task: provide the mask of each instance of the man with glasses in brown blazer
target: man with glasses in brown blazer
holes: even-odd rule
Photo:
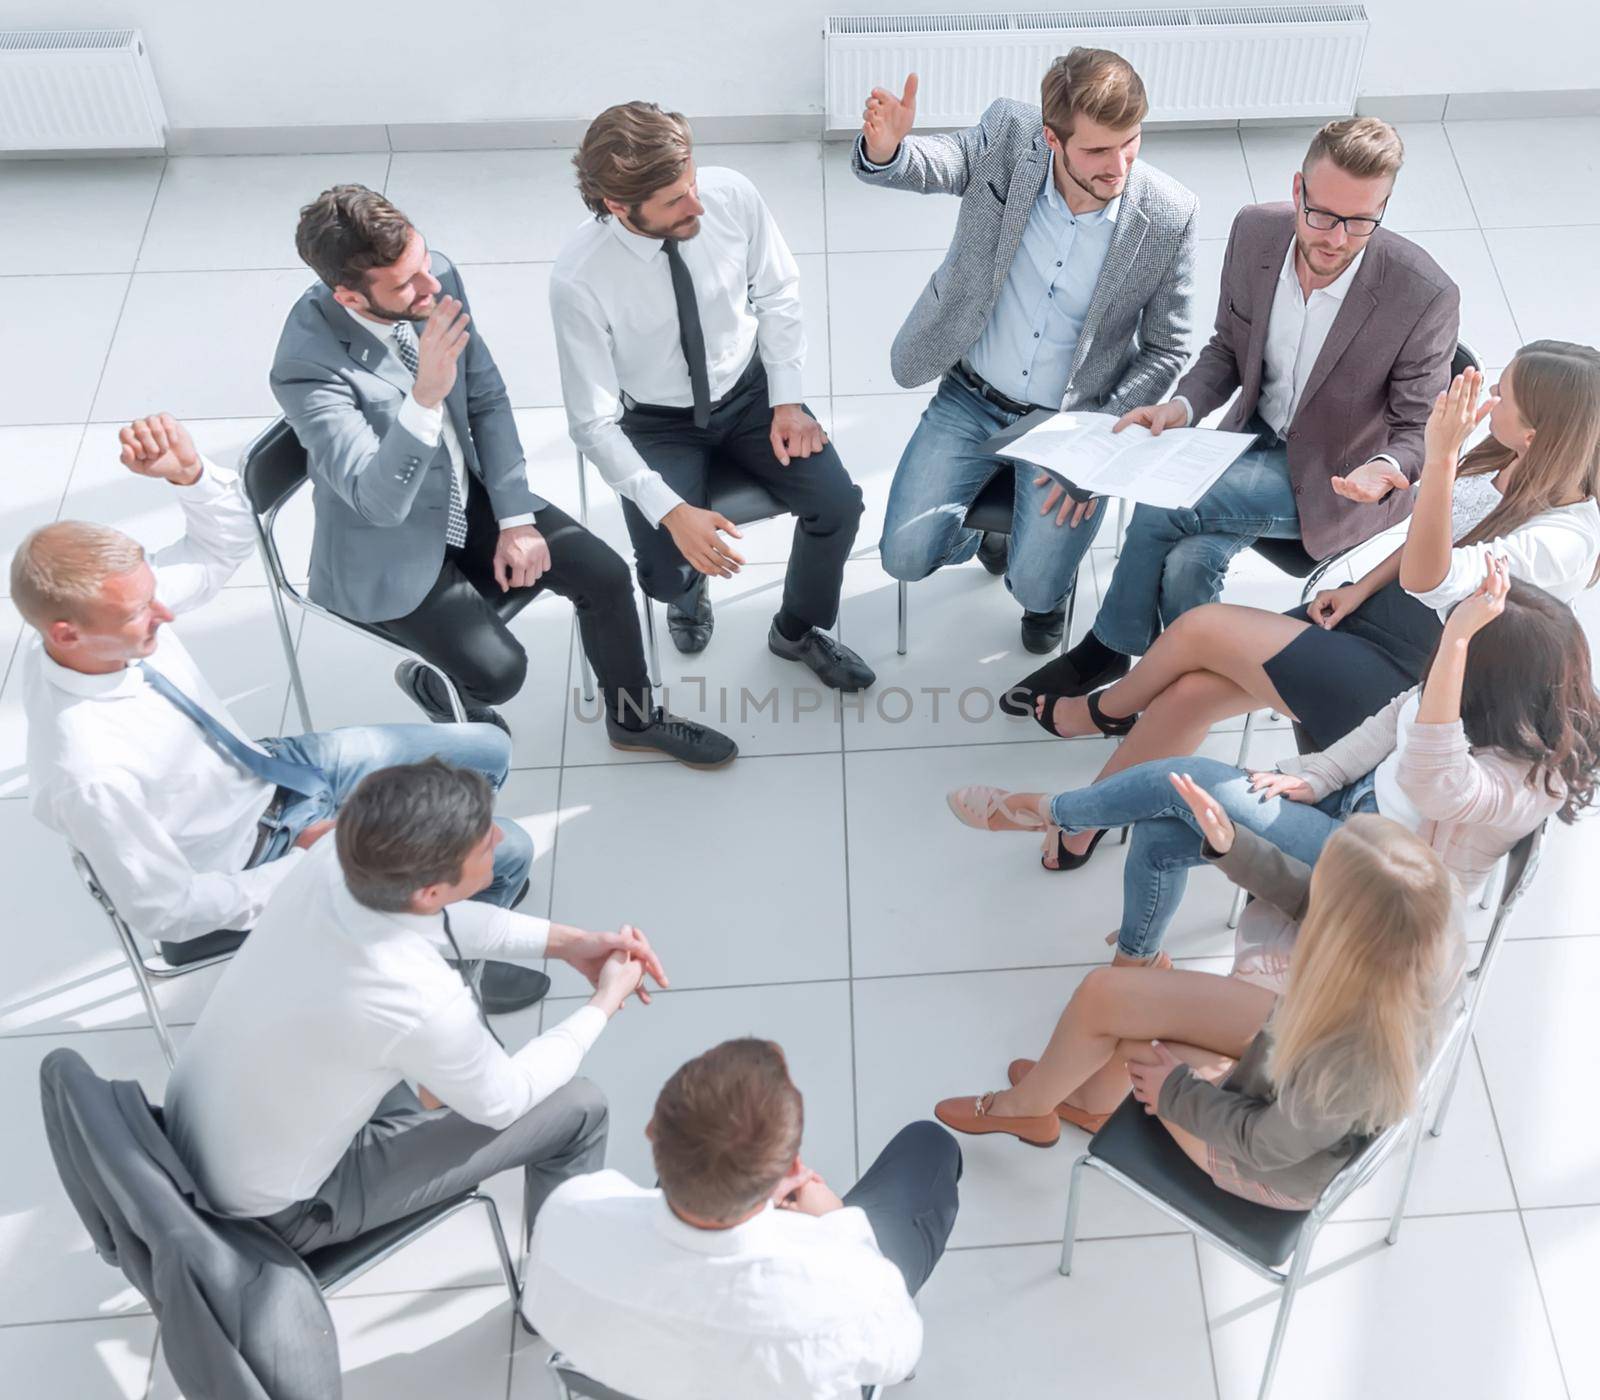
[[[1319,560],[1350,547],[1407,518],[1422,460],[1424,427],[1434,399],[1447,385],[1459,324],[1459,289],[1423,250],[1381,226],[1404,152],[1394,128],[1372,117],[1330,122],[1315,135],[1292,185],[1292,202],[1247,206],[1235,219],[1226,253],[1214,333],[1168,402],[1130,410],[1118,427],[1138,423],[1153,433],[1198,422],[1234,398],[1219,427],[1254,434],[1256,441],[1191,508],[1171,510],[1137,506],[1093,630],[1078,646],[1020,682],[1003,702],[1008,709],[1029,713],[1038,694],[1082,695],[1119,679],[1175,616],[1219,597],[1231,558],[1259,538],[1296,539]]]

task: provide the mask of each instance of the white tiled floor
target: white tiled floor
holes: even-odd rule
[[[589,1065],[613,1102],[612,1162],[640,1178],[649,1173],[642,1128],[659,1082],[680,1060],[729,1035],[756,1031],[782,1040],[808,1101],[808,1154],[829,1177],[846,1184],[898,1127],[944,1095],[991,1084],[1009,1057],[1034,1050],[1115,920],[1122,853],[1108,844],[1080,874],[1043,874],[1032,841],[983,837],[949,821],[940,795],[962,781],[1067,785],[1095,771],[1102,743],[1055,744],[969,697],[1028,671],[1005,589],[971,564],[912,588],[909,656],[894,651],[895,590],[874,559],[888,482],[927,396],[892,381],[887,347],[952,232],[956,201],[868,190],[851,179],[842,145],[705,147],[756,180],[800,257],[811,345],[806,391],[868,499],[840,628],[881,674],[865,706],[811,710],[761,644],[789,544],[786,521],[751,528],[744,576],[716,588],[718,639],[700,659],[664,654],[675,706],[735,731],[747,755],[728,773],[705,775],[617,754],[582,720],[570,608],[546,600],[518,619],[533,679],[509,710],[518,769],[501,802],[533,831],[539,854],[530,906],[586,922],[639,921],[662,948],[677,988],[613,1025]],[[13,334],[0,343],[0,556],[31,526],[62,514],[112,521],[155,544],[176,529],[176,512],[114,463],[115,426],[129,414],[164,408],[188,417],[204,448],[227,463],[274,412],[265,374],[285,309],[308,281],[291,249],[296,208],[334,180],[379,182],[465,270],[476,319],[505,370],[537,489],[572,511],[578,505],[546,303],[549,262],[581,211],[566,151],[477,152],[0,164],[0,259]],[[1298,1400],[1600,1396],[1591,1281],[1600,1241],[1600,1150],[1589,1088],[1600,955],[1586,873],[1596,849],[1586,826],[1558,832],[1504,957],[1444,1138],[1425,1143],[1399,1246],[1377,1245],[1397,1184],[1391,1170],[1352,1201],[1327,1236],[1290,1331],[1276,1394]],[[1240,1400],[1252,1394],[1271,1318],[1261,1285],[1103,1181],[1085,1199],[1074,1277],[1054,1272],[1068,1168],[1082,1137],[1045,1153],[973,1139],[954,1246],[924,1294],[929,1349],[906,1397],[1042,1397],[1065,1393]],[[130,981],[55,839],[32,821],[25,799],[14,615],[0,608],[0,836],[11,890],[9,975],[0,996],[0,1095],[15,1109],[0,1181],[0,1369],[8,1396],[172,1397],[143,1302],[91,1249],[54,1177],[36,1111],[38,1061],[62,1044],[158,1095],[165,1075]],[[1390,212],[1462,285],[1464,334],[1497,367],[1527,338],[1600,339],[1600,299],[1585,278],[1600,205],[1552,165],[1595,147],[1595,120],[1407,125],[1409,163]],[[481,1220],[468,1214],[363,1279],[334,1305],[350,1396],[534,1400],[547,1394],[543,1347],[514,1328]],[[1285,196],[1304,131],[1153,133],[1145,154],[1202,194],[1193,344],[1210,332],[1224,238],[1239,203]],[[262,733],[297,724],[261,573],[253,564],[184,633],[241,718]],[[411,718],[374,650],[311,624],[299,639],[316,722]],[[1174,955],[1214,969],[1230,947],[1223,882],[1202,871],[1170,936]],[[1294,587],[1260,562],[1241,563],[1228,596],[1286,607]],[[216,974],[204,972],[161,993],[181,1037]],[[1112,567],[1108,526],[1086,572],[1080,635]],[[593,527],[625,550],[620,512],[592,474]],[[303,568],[310,522],[286,518],[291,567]],[[536,1009],[503,1027],[513,1044],[542,1024]],[[518,1193],[503,1179],[493,1187],[514,1227]],[[552,1013],[579,989],[559,976]]]

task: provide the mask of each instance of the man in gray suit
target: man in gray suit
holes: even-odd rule
[[[341,615],[388,636],[442,668],[460,690],[470,719],[508,726],[494,709],[521,689],[528,658],[507,624],[519,601],[547,588],[574,602],[583,643],[605,697],[607,734],[615,748],[659,751],[694,767],[718,767],[735,757],[736,745],[720,733],[653,708],[628,567],[612,549],[528,487],[526,465],[504,382],[481,335],[467,332],[470,316],[460,273],[384,197],[357,184],[329,189],[300,212],[296,250],[320,278],[292,308],[276,351],[270,386],[309,457],[315,516],[309,583],[311,597]],[[395,673],[401,688],[436,722],[453,715],[435,676],[411,660]]]
[[[1047,474],[1017,471],[1012,535],[987,538],[963,526],[966,509],[1001,466],[980,444],[1038,406],[1116,413],[1165,395],[1182,367],[1189,324],[1197,199],[1189,190],[1137,159],[1148,101],[1140,78],[1122,58],[1105,50],[1076,48],[1053,64],[1042,81],[1041,108],[1005,99],[992,103],[977,126],[953,135],[912,137],[917,79],[911,74],[900,97],[876,88],[868,100],[852,166],[863,181],[921,193],[950,192],[963,199],[955,239],[894,341],[890,361],[896,381],[907,388],[940,377],[939,387],[901,459],[890,492],[880,554],[890,575],[909,582],[976,554],[1023,606],[1022,640],[1030,652],[1051,652],[1061,641],[1067,597],[1101,519],[1093,500],[1075,501]]]
[[[1119,679],[1174,617],[1220,596],[1231,558],[1258,538],[1298,539],[1316,559],[1328,558],[1406,519],[1412,508],[1411,484],[1421,473],[1424,427],[1437,394],[1447,387],[1459,326],[1459,289],[1424,250],[1380,226],[1404,153],[1399,135],[1381,119],[1362,117],[1330,122],[1314,136],[1292,184],[1292,202],[1247,206],[1235,219],[1224,261],[1215,331],[1169,402],[1133,408],[1124,419],[1155,432],[1199,421],[1233,399],[1219,427],[1256,435],[1255,447],[1239,458],[1192,508],[1171,511],[1138,505],[1093,629],[1073,650],[1025,678],[1002,703],[1030,703],[1042,695],[1083,695]]]

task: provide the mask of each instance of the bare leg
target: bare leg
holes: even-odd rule
[[[1267,706],[1288,714],[1287,708],[1266,675],[1264,664],[1311,624],[1265,610],[1227,604],[1208,604],[1183,614],[1156,639],[1155,643],[1124,678],[1098,694],[1100,710],[1107,718],[1124,718],[1149,709],[1158,696],[1181,677],[1191,672],[1209,671],[1232,682],[1251,699],[1252,707]],[[1057,701],[1052,721],[1063,736],[1093,735],[1098,730],[1089,716],[1086,696]]]
[[[1238,979],[1191,971],[1103,967],[1090,972],[1073,995],[1039,1061],[1017,1086],[996,1095],[991,1111],[998,1115],[1044,1115],[1083,1085],[1115,1055],[1120,1041],[1174,1040],[1237,1059],[1270,1015],[1275,994]]]
[[[1131,1059],[1139,1059],[1141,1052],[1148,1050],[1148,1042],[1120,1041],[1106,1064],[1066,1099],[1069,1103],[1089,1113],[1103,1114],[1112,1112],[1127,1095],[1132,1086],[1125,1065]],[[1235,1062],[1234,1058],[1194,1046],[1163,1040],[1164,1045],[1176,1056],[1192,1066],[1200,1076],[1212,1082],[1218,1082],[1229,1072]]]

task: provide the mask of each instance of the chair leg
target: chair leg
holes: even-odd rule
[[[588,498],[585,459],[581,451],[576,454],[576,463],[578,494],[580,510],[579,522],[587,529],[589,507]]]
[[[1397,1240],[1406,1203],[1418,1158],[1425,1120],[1423,1110],[1419,1108],[1415,1127],[1411,1133],[1411,1141],[1408,1150],[1405,1170],[1386,1236],[1386,1243],[1393,1245]]]
[[[1071,648],[1077,593],[1077,578],[1075,577],[1067,599],[1065,620],[1060,651],[1064,654]]]
[[[1246,768],[1249,749],[1257,713],[1253,710],[1247,713],[1240,743],[1236,766],[1242,769]]]
[[[1119,498],[1114,559],[1120,559],[1125,532],[1128,504],[1127,497]]]
[[[520,1304],[520,1281],[517,1269],[511,1258],[499,1212],[494,1200],[486,1191],[474,1192],[474,1198],[484,1206],[507,1288],[514,1306]]]
[[[296,651],[281,593],[275,584],[270,584],[274,574],[263,545],[264,563],[269,581],[269,587],[280,637],[303,732],[313,732],[314,728],[311,717]]]
[[[907,654],[908,605],[908,585],[906,581],[900,580],[897,587],[897,654],[903,656]]]
[[[1497,877],[1503,875],[1506,868],[1506,860],[1503,856],[1485,879],[1478,901],[1478,909],[1488,911],[1493,905],[1495,896],[1497,892]]]
[[[596,698],[596,684],[594,674],[586,653],[583,648],[580,635],[579,641],[580,667],[583,698],[586,703],[593,704]]]
[[[1069,1181],[1069,1193],[1059,1268],[1059,1273],[1064,1276],[1070,1276],[1075,1243],[1076,1225],[1081,1196],[1082,1175],[1090,1156],[1086,1153],[1079,1156],[1074,1163]]]
[[[1482,987],[1480,979],[1470,993],[1473,999],[1468,1011],[1466,1024],[1461,1033],[1461,1041],[1439,1099],[1429,1131],[1430,1135],[1436,1138],[1442,1134],[1445,1119],[1461,1074],[1464,1062],[1472,1048],[1473,1029],[1478,1008],[1477,999]]]
[[[467,718],[464,706],[456,686],[452,679],[438,666],[422,657],[416,656],[418,663],[437,677],[443,686],[449,702],[454,722],[463,724]]]
[[[176,1058],[175,1044],[165,1021],[141,955],[129,936],[122,935],[119,929],[119,937],[155,1034],[169,1069],[175,1068]]]
[[[1311,1245],[1311,1232],[1304,1232],[1297,1246],[1289,1273],[1282,1287],[1281,1297],[1258,1394],[1257,1400],[1267,1400],[1280,1354],[1291,1309],[1309,1257]]]
[[[641,594],[644,617],[649,679],[652,686],[659,691],[662,685],[658,645],[654,609],[654,601],[641,590]]]
[[[1236,890],[1226,922],[1226,927],[1233,930],[1238,928],[1247,899],[1247,891],[1241,887]]]

